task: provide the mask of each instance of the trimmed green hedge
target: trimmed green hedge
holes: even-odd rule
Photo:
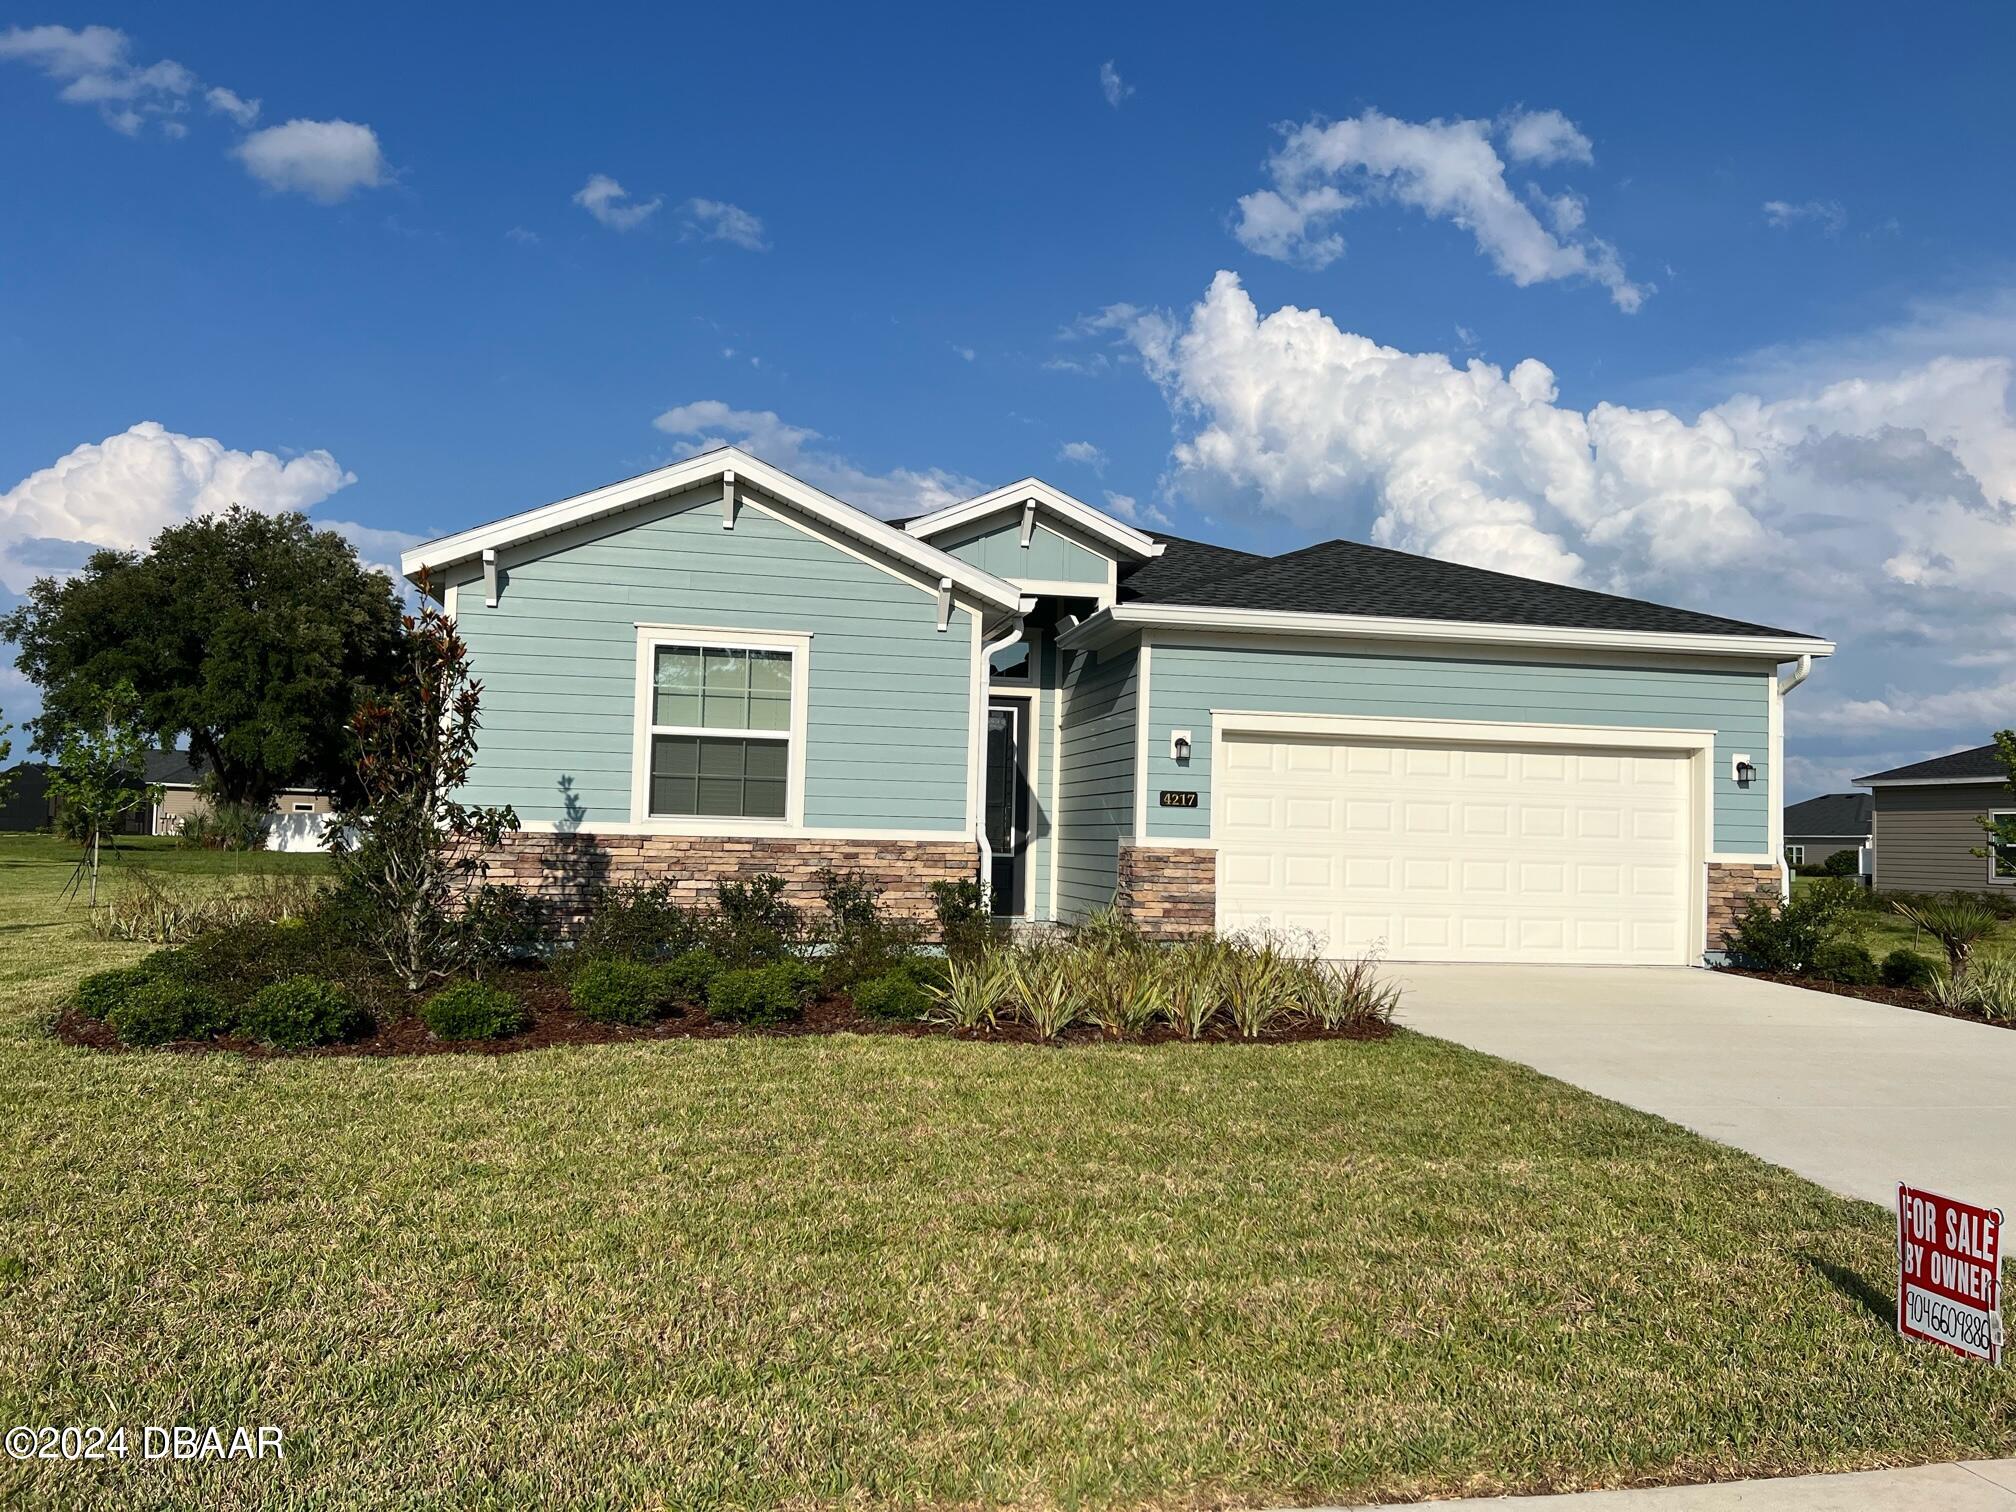
[[[525,1031],[532,1018],[522,1002],[511,993],[485,983],[468,981],[447,987],[428,1000],[419,1010],[420,1019],[437,1038],[452,1040],[503,1038]]]

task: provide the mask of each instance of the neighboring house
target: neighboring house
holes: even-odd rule
[[[1840,793],[1819,796],[1788,807],[1783,815],[1784,857],[1789,866],[1819,866],[1841,850],[1855,851],[1858,857],[1858,875],[1869,875],[1872,831],[1872,798],[1866,793]]]
[[[150,750],[144,754],[146,782],[162,789],[160,801],[137,816],[134,832],[167,835],[177,833],[188,816],[208,807],[200,788],[201,778],[186,752]],[[283,834],[290,829],[313,828],[319,835],[319,816],[329,813],[332,804],[326,796],[309,789],[286,789],[277,796],[268,829]]]
[[[22,761],[0,775],[0,790],[4,790],[4,797],[0,797],[0,831],[33,831],[47,828],[53,816],[53,804],[48,792],[49,766],[44,762]]]
[[[662,876],[697,900],[720,878],[776,871],[807,901],[821,866],[868,872],[903,912],[928,913],[928,883],[984,875],[999,914],[1072,922],[1112,904],[1160,936],[1263,924],[1321,933],[1338,953],[1380,947],[1390,958],[1611,963],[1698,963],[1746,896],[1781,887],[1781,699],[1833,645],[1804,635],[1336,540],[1273,558],[1142,531],[1032,478],[905,523],[879,520],[733,447],[415,547],[401,562],[454,615],[483,688],[479,749],[467,800],[512,804],[524,823],[494,858],[496,874],[577,909],[592,886]]]
[[[2016,854],[1999,847],[1992,857],[1980,821],[1985,817],[2016,813],[2016,798],[1992,743],[1855,779],[1872,790],[1875,852],[1874,887],[1878,890],[1909,891],[1979,890],[2016,886]]]

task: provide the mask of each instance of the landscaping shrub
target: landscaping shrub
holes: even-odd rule
[[[881,890],[860,872],[840,873],[827,866],[816,873],[826,910],[824,925],[825,951],[820,960],[824,984],[829,990],[844,991],[859,982],[888,975],[918,951],[923,931],[913,922],[889,917],[880,906]]]
[[[729,965],[742,968],[783,961],[803,939],[804,923],[796,908],[784,899],[785,881],[780,876],[765,873],[746,881],[723,881],[716,888],[718,914],[709,932],[711,948]]]
[[[1162,1015],[1174,1031],[1191,1040],[1198,1039],[1218,1014],[1223,1004],[1223,975],[1232,947],[1230,942],[1216,935],[1183,942],[1168,949],[1161,961],[1165,986]]]
[[[483,884],[470,891],[460,918],[461,953],[479,980],[485,971],[537,955],[547,933],[547,909],[539,899],[517,887],[499,884]]]
[[[88,975],[78,983],[71,996],[71,1006],[83,1016],[104,1021],[111,1012],[142,986],[160,975],[163,969],[155,956],[135,965],[109,969]]]
[[[330,976],[337,960],[314,931],[300,921],[277,923],[252,923],[209,931],[163,955],[163,963],[188,980],[200,983],[233,1006],[243,1005],[267,985],[296,976]]]
[[[1160,957],[1129,942],[1116,946],[1081,945],[1074,951],[1075,969],[1089,1016],[1111,1038],[1137,1037],[1164,1012],[1168,989]]]
[[[1880,977],[1883,984],[1890,987],[1923,990],[1928,989],[1937,973],[1932,962],[1908,948],[1898,947],[1885,956],[1881,964]]]
[[[122,1043],[134,1046],[157,1046],[175,1041],[207,1038],[228,1027],[231,1016],[229,1007],[219,995],[173,971],[162,970],[140,983],[106,1011],[105,1021]]]
[[[1858,884],[1844,879],[1823,879],[1795,891],[1790,903],[1762,896],[1748,900],[1734,927],[1725,933],[1723,943],[1738,965],[1761,971],[1803,973],[1809,970],[1821,945],[1830,937],[1842,914],[1857,906]]]
[[[206,932],[305,917],[316,905],[320,888],[315,880],[295,875],[254,874],[243,879],[213,879],[202,882],[163,878],[143,865],[126,866],[105,893],[104,906],[90,916],[89,927],[95,938],[174,945]]]
[[[632,961],[604,959],[587,962],[575,973],[568,987],[574,1006],[582,1016],[596,1022],[640,1026],[654,1020],[676,1002],[662,969]]]
[[[1329,961],[1312,957],[1292,964],[1292,994],[1307,1023],[1331,1031],[1390,1023],[1400,999],[1400,987],[1379,979],[1376,956],[1366,956],[1342,962]]]
[[[1073,979],[1071,958],[1068,949],[1056,941],[1036,940],[1013,948],[1007,955],[1009,999],[1019,1016],[1045,1038],[1055,1038],[1083,1016],[1084,1007]]]
[[[1842,849],[1829,854],[1821,864],[1821,870],[1824,875],[1832,877],[1854,878],[1860,875],[1860,852],[1853,849]]]
[[[1993,930],[1997,922],[1995,915],[1979,901],[1967,895],[1955,894],[1925,901],[1893,900],[1892,906],[1897,914],[1938,941],[1947,956],[1948,976],[1956,980],[1965,974],[1974,945]]]
[[[442,989],[427,1000],[418,1013],[422,1021],[437,1038],[452,1040],[500,1038],[520,1033],[530,1025],[530,1015],[522,1003],[510,993],[498,987],[475,981],[465,981]]]
[[[932,1008],[934,1000],[929,990],[907,972],[898,970],[855,983],[850,994],[857,1010],[865,1016],[884,1020],[915,1021],[923,1019]]]
[[[1943,1008],[1976,1014],[1994,1023],[2016,1018],[2016,958],[1985,957],[1976,959],[1961,974],[1935,974],[1929,989],[1933,1001]]]
[[[1227,1015],[1241,1036],[1254,1039],[1271,1030],[1297,1007],[1294,981],[1290,974],[1286,952],[1275,938],[1262,932],[1236,937],[1221,977]]]
[[[934,1002],[929,1021],[968,1031],[993,1028],[1013,989],[1007,959],[1004,952],[983,949],[967,956],[951,958],[946,968],[944,985],[930,990]]]
[[[278,1049],[302,1049],[348,1039],[365,1030],[370,1018],[351,995],[338,984],[305,974],[270,984],[256,992],[237,1014],[238,1030]]]
[[[991,912],[986,891],[978,879],[937,880],[929,885],[942,942],[947,955],[956,959],[966,959],[987,948],[992,938]]]
[[[723,969],[712,978],[707,991],[708,1012],[715,1019],[752,1025],[773,1025],[796,1019],[818,980],[818,974],[803,963],[794,960],[774,962],[763,966]]]
[[[706,1001],[709,984],[723,968],[719,957],[706,947],[694,947],[683,952],[664,964],[659,970],[668,995],[677,1004],[698,1005]]]
[[[677,902],[673,885],[668,879],[652,883],[628,883],[598,889],[590,899],[586,918],[575,939],[575,957],[581,961],[598,958],[651,962],[683,953],[701,942],[702,923],[692,910]]]
[[[1869,950],[1858,941],[1833,939],[1822,942],[1815,951],[1810,970],[1813,976],[1845,985],[1866,986],[1878,982],[1878,968]]]

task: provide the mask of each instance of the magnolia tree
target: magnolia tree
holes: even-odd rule
[[[79,717],[65,729],[49,779],[49,791],[57,801],[63,830],[85,842],[91,904],[95,905],[99,873],[101,838],[108,831],[115,832],[126,815],[142,805],[158,801],[162,790],[145,782],[144,767],[147,742],[138,697],[124,680],[98,690],[80,706]]]
[[[354,795],[337,808],[326,831],[340,881],[363,904],[361,929],[410,991],[450,972],[459,964],[467,936],[462,917],[485,872],[481,853],[520,825],[513,808],[468,806],[455,797],[470,773],[476,748],[481,685],[469,676],[467,650],[450,619],[429,601],[424,580],[420,614],[405,617],[393,695],[364,703],[350,720],[357,755]]]

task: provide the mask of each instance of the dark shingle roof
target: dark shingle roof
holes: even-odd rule
[[[146,783],[176,786],[195,786],[199,778],[186,752],[179,750],[149,750],[143,753],[143,776]]]
[[[1123,602],[1172,602],[1175,596],[1210,582],[1226,580],[1267,562],[1271,559],[1249,552],[1156,532],[1153,538],[1165,548],[1160,556],[1123,570],[1119,595]]]
[[[1836,837],[1865,836],[1871,832],[1873,797],[1866,793],[1838,793],[1819,796],[1787,807],[1784,812],[1784,832],[1789,839],[1804,836]]]
[[[1344,540],[1327,541],[1272,559],[1184,542],[1181,558],[1208,551],[1237,560],[1196,561],[1200,570],[1182,570],[1166,579],[1148,576],[1151,568],[1178,555],[1173,537],[1166,556],[1125,580],[1133,601],[1219,607],[1608,630],[1729,635],[1786,635],[1794,633],[1710,614],[1541,581]]]
[[[1894,780],[1919,779],[1969,779],[2002,780],[2008,775],[1997,758],[1997,746],[1990,744],[1933,758],[1854,779],[1863,784]]]

